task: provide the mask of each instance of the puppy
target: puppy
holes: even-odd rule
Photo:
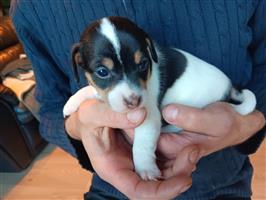
[[[145,180],[155,180],[161,176],[160,171],[156,164],[156,159],[155,152],[158,138],[160,134],[162,126],[160,109],[168,104],[175,103],[181,104],[198,108],[202,108],[211,103],[221,101],[233,100],[240,102],[237,105],[231,104],[236,111],[243,115],[250,113],[255,109],[256,103],[255,95],[250,90],[246,90],[239,91],[233,87],[231,82],[227,76],[217,68],[190,54],[179,49],[161,47],[154,43],[150,37],[141,29],[128,19],[120,17],[107,17],[94,22],[86,29],[81,38],[79,43],[74,46],[72,54],[73,67],[76,78],[78,79],[78,66],[82,67],[85,71],[85,75],[88,81],[89,86],[83,88],[70,98],[66,104],[63,111],[65,117],[76,111],[81,103],[87,99],[97,98],[109,104],[112,110],[119,112],[124,112],[141,107],[145,107],[147,111],[147,115],[145,120],[140,126],[135,129],[135,135],[133,145],[133,159],[136,172]],[[173,126],[167,125],[163,127],[163,131],[168,132],[177,132],[182,130]]]

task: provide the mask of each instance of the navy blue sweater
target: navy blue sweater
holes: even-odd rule
[[[40,1],[19,0],[12,3],[11,14],[17,33],[23,44],[26,52],[33,65],[37,82],[36,96],[41,105],[40,112],[41,123],[40,132],[48,141],[61,147],[73,155],[77,154],[84,167],[91,169],[83,148],[80,142],[72,140],[72,146],[65,132],[62,109],[69,96],[86,84],[84,77],[81,85],[76,84],[71,68],[70,54],[73,43],[78,42],[83,29],[92,21],[105,16],[118,15],[127,17],[134,21],[149,34],[157,42],[162,45],[171,46],[183,49],[216,66],[229,76],[235,86],[240,87],[247,87],[254,91],[258,100],[258,109],[266,115],[266,1],[248,0],[235,1],[231,0],[207,0],[203,1],[187,0],[174,1],[162,0],[107,0],[69,1],[50,0]],[[229,194],[233,196],[249,196],[252,170],[246,155],[242,153],[253,153],[260,143],[264,132],[261,132],[243,145],[236,147],[231,147],[208,156],[200,161],[197,171],[193,175],[193,187],[178,199],[209,199],[220,194]]]

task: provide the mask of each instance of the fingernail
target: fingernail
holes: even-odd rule
[[[189,155],[189,161],[194,164],[196,164],[198,162],[199,158],[199,150],[197,149],[195,149],[191,151]]]
[[[169,107],[167,107],[163,110],[163,114],[166,119],[170,121],[171,121],[175,120],[178,114],[178,110],[177,108],[168,106]]]
[[[190,185],[184,186],[180,191],[180,193],[182,193],[188,190],[191,186],[191,183]]]
[[[134,123],[137,123],[141,121],[142,120],[145,113],[143,109],[139,109],[141,110],[137,110],[127,113],[127,118],[130,122]]]

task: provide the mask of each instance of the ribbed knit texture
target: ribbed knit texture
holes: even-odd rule
[[[218,67],[230,77],[234,85],[241,87],[249,87],[256,93],[258,100],[258,108],[266,114],[266,88],[266,1],[246,0],[172,0],[90,0],[86,1],[70,0],[27,0],[23,1],[14,1],[11,9],[11,13],[18,34],[33,65],[37,81],[37,90],[36,95],[42,106],[40,111],[41,121],[41,133],[47,140],[60,146],[74,155],[74,150],[66,136],[63,123],[62,108],[69,96],[81,87],[75,81],[71,67],[70,54],[73,43],[78,42],[81,34],[85,27],[92,21],[105,16],[118,15],[127,17],[134,21],[149,34],[158,44],[176,47],[187,51]],[[218,195],[228,194],[232,196],[250,196],[250,182],[252,171],[246,156],[241,154],[234,148],[229,148],[202,159],[199,164],[197,170],[193,175],[193,187],[177,199],[184,199],[207,200]],[[112,187],[102,183],[101,187]],[[84,77],[82,85],[86,84]],[[109,188],[108,192],[114,190]]]

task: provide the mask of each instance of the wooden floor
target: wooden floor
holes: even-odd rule
[[[23,172],[19,173],[0,173],[0,199],[3,200],[80,200],[83,198],[83,194],[88,190],[91,178],[91,174],[80,168],[76,160],[61,150],[50,145],[41,154],[30,168]],[[264,143],[259,150],[251,159],[255,170],[253,182],[253,200],[266,200],[266,144]]]
[[[90,185],[91,174],[81,168],[76,160],[62,150],[49,145],[41,154],[30,168],[24,172],[20,173],[0,173],[0,196],[4,200],[78,200],[83,199],[83,193],[87,192]]]
[[[251,156],[251,160],[253,164],[254,169],[253,184],[252,186],[253,190],[253,200],[266,200],[266,144],[265,139],[263,143],[263,144],[255,154]]]

